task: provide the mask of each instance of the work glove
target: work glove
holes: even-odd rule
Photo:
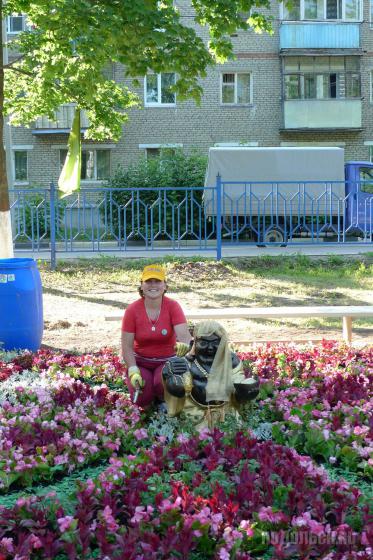
[[[175,353],[177,357],[182,357],[186,355],[189,351],[190,349],[190,345],[186,343],[182,342],[176,342],[176,344],[174,348],[175,349]]]
[[[144,387],[145,383],[141,375],[140,369],[136,366],[132,366],[128,368],[128,374],[131,384],[135,389],[137,386]]]

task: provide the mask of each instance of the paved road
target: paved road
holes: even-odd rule
[[[286,256],[299,254],[311,256],[344,255],[352,255],[356,256],[365,254],[369,252],[373,254],[373,243],[336,244],[326,243],[314,244],[306,243],[302,245],[291,245],[284,247],[275,246],[257,247],[256,245],[236,246],[223,246],[222,254],[223,258],[236,257],[279,256]],[[194,257],[198,256],[215,258],[216,254],[215,250],[201,250],[195,248],[174,251],[170,250],[162,250],[156,249],[147,251],[135,249],[120,252],[106,251],[105,250],[92,252],[85,251],[65,252],[57,252],[57,261],[62,260],[84,258],[98,258],[104,256],[109,256],[119,258],[161,258],[165,256]],[[26,257],[50,261],[50,253],[45,251],[41,252],[26,252],[17,250],[14,257]]]

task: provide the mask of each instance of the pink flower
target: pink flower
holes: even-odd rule
[[[308,525],[309,520],[310,522],[311,517],[309,512],[306,512],[300,516],[296,517],[293,517],[292,521],[292,525],[296,527],[307,527]]]
[[[110,506],[106,506],[103,511],[102,516],[105,521],[108,530],[113,532],[117,530],[119,527],[112,514],[112,510]]]
[[[316,521],[312,520],[311,519],[308,523],[308,526],[310,530],[310,532],[318,536],[322,534],[324,534],[324,528],[322,524]]]
[[[290,416],[289,416],[288,420],[294,423],[294,424],[301,425],[303,424],[302,420],[298,417],[300,416],[292,415]]]
[[[228,550],[224,547],[222,547],[219,552],[219,560],[230,560],[230,554]]]
[[[182,499],[179,495],[174,502],[169,501],[171,500],[166,499],[162,500],[162,501],[159,508],[160,512],[165,512],[170,511],[174,509],[179,509],[182,502]]]
[[[9,553],[12,553],[14,550],[13,542],[13,538],[4,538],[6,537],[2,538],[0,542],[0,546]]]
[[[199,440],[203,441],[212,439],[211,438],[211,434],[209,429],[207,428],[202,428],[199,433]]]
[[[142,428],[135,430],[133,433],[136,439],[139,441],[147,438],[148,436],[147,430],[143,428]]]
[[[33,548],[35,549],[39,549],[43,546],[41,541],[40,538],[33,534],[30,538],[30,542]]]
[[[288,520],[287,519],[286,516],[281,512],[274,512],[272,508],[273,507],[263,507],[259,510],[258,515],[260,521],[274,523],[280,523]]]
[[[325,440],[329,440],[330,435],[330,431],[326,429],[323,429],[323,433],[324,437]]]
[[[242,520],[240,523],[239,528],[240,529],[246,533],[246,535],[250,537],[254,535],[254,531],[251,526],[250,521],[246,520]]]
[[[357,435],[364,435],[369,432],[369,426],[356,426],[353,431],[354,434]]]
[[[63,533],[69,529],[74,519],[73,517],[68,515],[69,516],[62,517],[58,519],[57,520],[59,527],[61,533]]]
[[[22,507],[26,505],[27,504],[27,500],[24,498],[19,498],[16,503],[18,505],[16,506]]]

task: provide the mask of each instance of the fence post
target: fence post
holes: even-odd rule
[[[50,184],[50,266],[51,270],[56,270],[56,227],[55,218],[56,214],[55,203],[55,198],[56,190],[52,181]]]
[[[222,257],[222,249],[221,226],[221,196],[222,192],[221,185],[221,177],[219,173],[216,178],[216,190],[217,204],[216,209],[217,207],[216,216],[216,239],[217,243],[216,252],[216,257],[219,262]]]

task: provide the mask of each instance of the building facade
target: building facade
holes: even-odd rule
[[[124,77],[123,67],[112,67],[113,79],[128,84],[139,96],[143,107],[129,111],[129,120],[123,128],[123,136],[119,142],[96,143],[83,140],[82,187],[99,185],[120,166],[124,167],[141,156],[151,157],[165,150],[183,149],[188,152],[195,148],[206,153],[211,146],[224,145],[271,146],[343,146],[347,160],[373,160],[373,0],[293,0],[291,10],[275,1],[264,13],[273,18],[274,35],[256,34],[252,31],[240,31],[232,37],[235,59],[211,68],[202,83],[204,92],[201,105],[197,107],[193,101],[180,102],[169,88],[175,78],[173,73],[143,77],[139,89]],[[11,127],[9,145],[12,150],[13,186],[45,186],[52,181],[57,182],[66,151],[68,134],[72,121],[74,106],[63,106],[56,113],[56,121],[40,118],[28,128]],[[8,38],[23,29],[26,23],[22,16],[11,16],[8,20]],[[190,22],[192,13],[189,0],[174,0],[185,22]],[[199,33],[207,40],[206,30],[198,29]],[[88,126],[83,118],[82,127]]]

